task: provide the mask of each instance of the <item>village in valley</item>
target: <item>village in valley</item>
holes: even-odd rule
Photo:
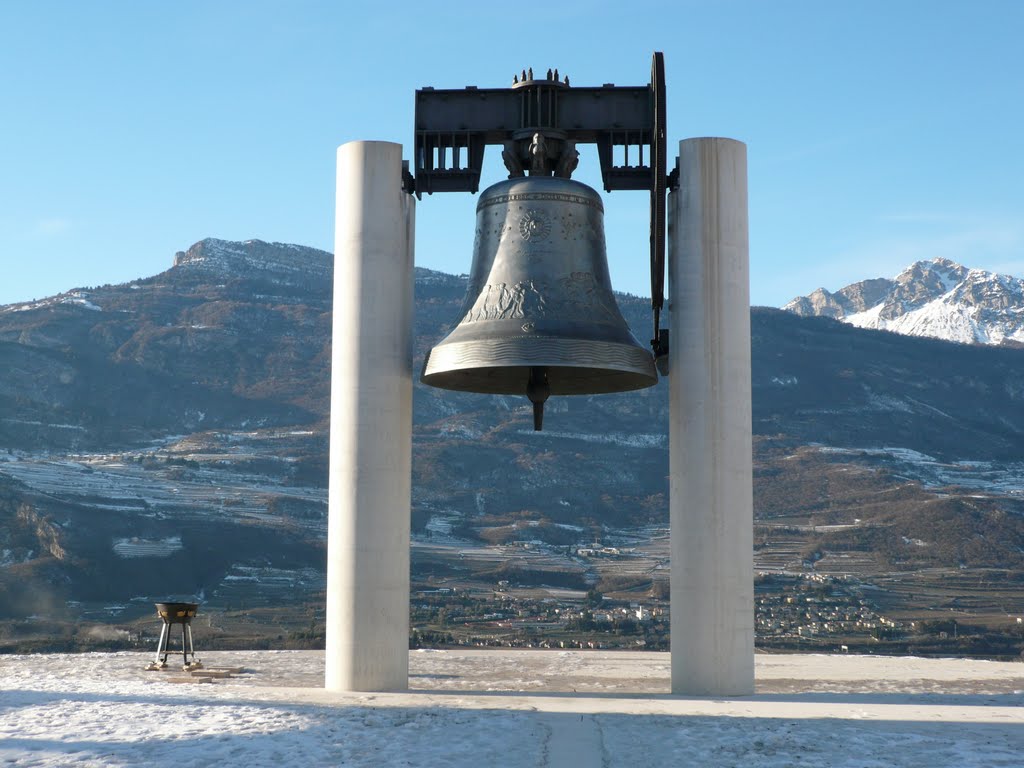
[[[668,650],[670,611],[666,579],[649,588],[622,589],[605,594],[594,586],[585,591],[541,586],[525,587],[503,579],[491,590],[469,587],[430,585],[412,592],[413,645],[501,646],[535,648],[567,648]],[[814,574],[797,575],[760,573],[755,581],[756,637],[759,648],[800,648],[808,650],[846,651],[853,646],[873,645],[914,632],[914,626],[881,615],[865,598],[856,579]]]
[[[507,547],[503,577],[489,586],[472,577],[456,575],[414,578],[411,606],[413,646],[454,646],[668,650],[670,613],[667,563],[658,559],[658,537],[638,546],[609,546],[597,543],[576,547],[552,547],[536,541]],[[933,619],[895,606],[891,613],[884,610],[887,592],[850,574],[818,573],[813,562],[804,561],[797,570],[758,570],[754,585],[756,644],[759,650],[887,653],[911,650],[927,653],[969,646],[994,655],[1015,655],[1011,642],[1020,635],[1020,622],[1008,616],[1004,626],[978,626],[961,613],[935,611]],[[594,583],[556,587],[543,581],[571,581],[566,561],[586,566]],[[541,571],[543,555],[561,562],[562,570]],[[465,551],[461,563],[472,562],[472,551]],[[523,560],[517,568],[507,566],[516,559]]]

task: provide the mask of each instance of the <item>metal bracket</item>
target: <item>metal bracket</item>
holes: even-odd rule
[[[402,190],[409,194],[415,194],[415,179],[409,169],[409,161],[403,160],[402,163]]]
[[[679,187],[679,179],[680,175],[678,166],[676,166],[668,173],[667,180],[667,186],[668,190],[677,190]]]
[[[651,164],[650,251],[651,296],[653,319],[653,336],[651,343],[655,357],[668,355],[668,332],[660,328],[660,315],[664,302],[666,234],[667,158],[667,134],[666,91],[663,54],[655,51],[652,62],[651,95],[653,110],[653,128],[651,140]]]
[[[403,172],[403,188],[419,197],[436,192],[478,192],[486,145],[499,145],[511,177],[534,174],[569,177],[578,162],[577,144],[596,144],[605,190],[648,190],[651,198],[650,239],[650,262],[654,337],[651,342],[656,354],[665,352],[668,343],[660,340],[665,331],[659,327],[664,295],[667,170],[666,92],[663,53],[653,53],[651,81],[647,86],[570,87],[568,77],[560,80],[557,70],[548,70],[546,76],[535,78],[531,68],[514,77],[511,88],[483,89],[471,85],[463,89],[440,90],[429,87],[416,90],[413,174]]]
[[[664,87],[662,53],[655,53],[650,86],[620,87],[609,83],[599,87],[572,87],[549,70],[546,77],[534,78],[531,70],[509,88],[483,89],[471,86],[463,89],[440,90],[428,87],[415,91],[414,177],[417,196],[436,192],[477,191],[486,145],[499,145],[509,150],[508,142],[516,142],[519,163],[529,169],[531,157],[523,152],[539,136],[546,141],[551,173],[557,165],[572,162],[562,160],[563,150],[575,151],[571,144],[597,144],[605,191],[651,189],[655,147],[664,145]]]

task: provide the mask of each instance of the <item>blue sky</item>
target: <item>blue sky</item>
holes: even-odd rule
[[[411,145],[415,88],[504,87],[520,69],[557,67],[577,85],[646,85],[653,50],[665,52],[670,140],[713,135],[739,139],[748,144],[753,304],[777,305],[822,285],[833,290],[862,277],[892,276],[914,260],[944,256],[975,267],[1024,276],[1024,60],[1024,3],[1016,0],[815,2],[734,0],[687,2],[428,3],[272,2],[73,2],[0,0],[0,304],[27,300],[82,286],[124,282],[169,268],[174,253],[205,237],[292,242],[332,250],[335,149],[347,140],[376,139]],[[417,208],[417,264],[458,274],[470,268],[475,197],[460,194],[426,196]],[[605,197],[609,259],[615,289],[647,294],[647,195],[617,191]],[[599,188],[596,153],[585,147],[576,177]],[[505,178],[497,149],[490,148],[483,185]]]

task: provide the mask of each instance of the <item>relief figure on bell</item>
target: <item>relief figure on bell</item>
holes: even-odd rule
[[[545,298],[532,280],[518,282],[511,286],[505,283],[488,284],[483,288],[473,307],[463,322],[472,322],[488,320],[516,320],[543,315],[545,308]]]
[[[500,318],[511,302],[511,293],[503,282],[484,286],[478,297],[472,310],[467,317],[467,322],[496,319]]]
[[[511,301],[508,314],[500,319],[520,319],[524,317],[523,308],[526,288],[524,283],[520,282],[515,285],[512,290]]]
[[[580,271],[572,273],[559,281],[567,311],[575,318],[592,320],[596,322],[617,322],[620,316],[613,298],[595,279],[593,273]]]
[[[517,308],[518,314],[513,313],[512,318],[517,319],[525,317],[534,318],[545,315],[546,303],[542,290],[537,287],[533,280],[518,283],[515,287],[517,296]]]

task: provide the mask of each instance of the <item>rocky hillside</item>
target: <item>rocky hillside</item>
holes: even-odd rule
[[[0,306],[0,352],[4,373],[0,380],[0,440],[4,446],[92,450],[148,442],[166,435],[227,426],[250,427],[313,422],[326,416],[330,354],[331,254],[297,246],[205,240],[176,255],[175,266],[161,274],[122,285],[80,289],[32,303]]]
[[[857,282],[832,293],[821,287],[807,296],[794,299],[783,308],[800,315],[832,317],[862,328],[885,330],[907,335],[932,337],[962,343],[1017,345],[1024,344],[1024,279],[964,267],[944,258],[914,263],[893,279],[877,278]]]
[[[222,608],[284,600],[290,605],[322,606],[331,331],[331,255],[292,245],[205,240],[176,255],[168,271],[123,285],[78,289],[43,301],[0,307],[0,618],[36,614],[41,604],[63,612],[112,611],[168,593],[199,594]],[[800,568],[809,556],[831,561],[825,550],[846,547],[874,569],[987,567],[1022,568],[1024,475],[1024,351],[896,335],[775,309],[755,308],[752,312],[756,517],[765,530],[785,529],[788,540],[763,531],[765,567]],[[420,579],[464,571],[471,551],[492,580],[510,563],[542,562],[544,583],[586,584],[587,567],[549,549],[620,538],[667,525],[667,385],[619,395],[554,398],[548,402],[544,432],[535,433],[526,399],[453,393],[416,385],[414,395],[413,569]],[[415,366],[457,318],[466,285],[461,277],[416,270]],[[648,338],[648,300],[619,295],[620,308],[639,338]],[[871,305],[892,288],[879,284],[841,294],[843,313]],[[956,276],[955,266],[930,268],[938,290]],[[907,548],[933,531],[938,540]]]

